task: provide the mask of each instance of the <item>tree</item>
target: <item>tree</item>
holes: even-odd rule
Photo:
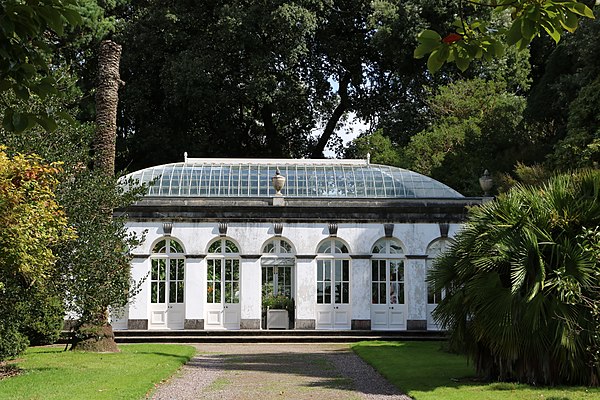
[[[440,88],[439,93],[430,99],[429,108],[434,121],[430,127],[412,137],[408,145],[402,148],[400,165],[442,181],[465,195],[481,195],[478,179],[487,168],[495,173],[510,173],[517,162],[532,162],[543,160],[543,148],[535,134],[527,132],[527,126],[523,124],[523,112],[525,108],[525,98],[506,91],[506,83],[499,81],[485,81],[480,78],[455,82]]]
[[[321,157],[324,147],[334,141],[337,133],[343,132],[345,119],[352,112],[377,127],[385,125],[386,136],[405,139],[423,128],[423,114],[419,112],[426,85],[436,81],[426,74],[423,66],[415,65],[411,50],[416,43],[415,34],[428,22],[444,27],[454,11],[441,1],[356,1],[338,0],[330,2],[307,0],[264,2],[260,1],[229,1],[217,0],[201,6],[191,1],[148,2],[139,8],[117,40],[124,45],[121,75],[127,83],[123,91],[120,113],[118,146],[121,156],[120,165],[133,169],[178,160],[184,151],[198,156],[267,157]]]
[[[61,113],[55,114],[46,110],[35,113],[23,113],[19,108],[32,96],[38,96],[43,100],[48,96],[57,93],[57,82],[52,72],[51,53],[55,41],[63,35],[66,26],[75,26],[81,23],[81,17],[76,10],[76,0],[47,0],[32,2],[17,0],[5,0],[0,5],[0,46],[3,50],[0,54],[0,94],[9,91],[15,94],[19,101],[4,108],[2,125],[4,129],[21,132],[39,123],[47,130],[56,129],[56,117],[65,118]]]
[[[45,164],[37,157],[17,155],[11,158],[5,153],[4,148],[0,146],[0,224],[4,227],[0,232],[0,316],[2,322],[0,329],[0,359],[14,357],[27,347],[26,330],[35,328],[27,323],[32,321],[28,313],[41,306],[35,302],[43,298],[38,295],[51,286],[51,277],[54,272],[57,256],[52,247],[71,238],[74,232],[68,227],[65,215],[55,198],[55,190],[58,183],[56,177],[59,172],[58,166]]]
[[[578,173],[558,176],[539,186],[517,186],[495,200],[471,209],[468,220],[452,246],[434,265],[428,279],[436,287],[445,288],[446,295],[434,311],[434,317],[448,329],[451,346],[469,355],[480,375],[493,380],[515,380],[538,385],[557,384],[598,385],[600,376],[598,308],[600,297],[600,260],[598,256],[600,213],[598,198],[600,191],[600,170],[586,170]]]
[[[547,167],[551,169],[568,170],[574,167],[594,167],[600,160],[599,138],[597,109],[600,105],[600,98],[598,94],[600,70],[596,58],[596,52],[600,50],[600,46],[595,39],[600,33],[600,20],[582,22],[580,29],[560,43],[550,55],[544,67],[543,73],[529,96],[526,117],[545,131],[548,143],[554,147],[548,151]]]
[[[69,227],[78,233],[76,237],[53,248],[57,258],[57,265],[50,278],[49,293],[60,295],[60,305],[71,316],[77,316],[76,325],[87,326],[91,323],[98,325],[98,318],[105,320],[104,312],[108,306],[118,307],[125,305],[137,286],[131,281],[130,268],[130,250],[139,243],[139,239],[126,233],[123,220],[109,218],[112,209],[129,205],[140,192],[135,190],[124,194],[116,177],[90,169],[94,127],[90,124],[70,123],[59,120],[57,130],[48,133],[42,127],[33,127],[23,133],[0,130],[0,142],[6,145],[11,154],[36,152],[47,162],[62,160],[62,171],[56,176],[58,183],[56,191],[57,201],[65,211]],[[81,95],[74,84],[76,77],[69,77],[59,95],[49,97],[44,103],[32,97],[27,104],[27,110],[34,112],[39,108],[48,107],[71,113],[78,112],[69,108],[71,104],[78,104]],[[54,299],[43,300],[36,294],[36,311],[51,307]],[[99,333],[94,329],[85,329],[75,339],[85,339],[88,334]],[[29,326],[34,326],[40,319],[23,319]],[[5,101],[10,103],[11,97],[5,92]],[[60,312],[61,326],[66,314]],[[28,312],[32,317],[39,314]],[[59,69],[54,73],[63,73]],[[32,297],[31,291],[26,295]]]
[[[474,59],[484,58],[490,60],[503,54],[506,46],[515,46],[521,50],[525,49],[535,37],[539,36],[543,29],[557,44],[566,30],[571,33],[576,30],[581,17],[594,19],[594,14],[586,4],[577,1],[531,0],[468,0],[460,2],[460,11],[459,18],[455,23],[455,32],[448,33],[443,39],[436,31],[427,29],[421,32],[418,37],[420,43],[414,53],[415,58],[421,58],[429,54],[427,62],[429,71],[434,73],[440,69],[445,62],[454,62],[461,71],[465,71]],[[468,17],[472,9],[478,7],[489,8],[510,18],[511,22],[507,28],[491,26],[481,19]]]

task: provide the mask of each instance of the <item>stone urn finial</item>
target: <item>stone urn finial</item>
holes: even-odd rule
[[[275,176],[272,177],[272,185],[276,192],[275,195],[278,196],[282,196],[281,190],[284,187],[286,178],[280,174],[280,171],[278,167],[277,167],[276,171]]]
[[[479,178],[480,187],[484,192],[484,196],[487,197],[489,196],[489,193],[493,186],[493,180],[489,173],[490,172],[486,169],[483,174],[484,175]]]

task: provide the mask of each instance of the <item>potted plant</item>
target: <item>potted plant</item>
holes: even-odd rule
[[[293,299],[284,295],[267,295],[263,296],[262,303],[263,309],[266,313],[267,321],[267,329],[288,329],[291,318],[293,315],[294,307],[294,303]]]

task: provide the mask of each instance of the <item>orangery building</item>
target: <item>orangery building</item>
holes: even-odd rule
[[[179,330],[291,329],[384,330],[435,330],[439,328],[430,316],[441,294],[426,283],[427,270],[435,258],[450,242],[465,220],[468,206],[480,203],[482,198],[467,198],[442,183],[409,170],[370,163],[366,160],[248,159],[193,159],[186,156],[183,162],[157,166],[134,172],[126,177],[149,185],[148,195],[118,214],[126,215],[128,231],[146,235],[143,244],[133,251],[132,277],[143,284],[121,317],[113,321],[113,329]]]

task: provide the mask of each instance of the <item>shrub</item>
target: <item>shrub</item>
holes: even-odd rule
[[[598,385],[600,380],[600,329],[598,304],[600,300],[600,172],[596,170],[554,177],[539,187],[517,186],[493,201],[472,209],[467,222],[449,250],[436,261],[428,279],[437,287],[446,288],[446,295],[434,312],[434,317],[449,330],[451,346],[467,353],[473,360],[479,374],[492,380],[512,380],[534,384],[575,384]]]

